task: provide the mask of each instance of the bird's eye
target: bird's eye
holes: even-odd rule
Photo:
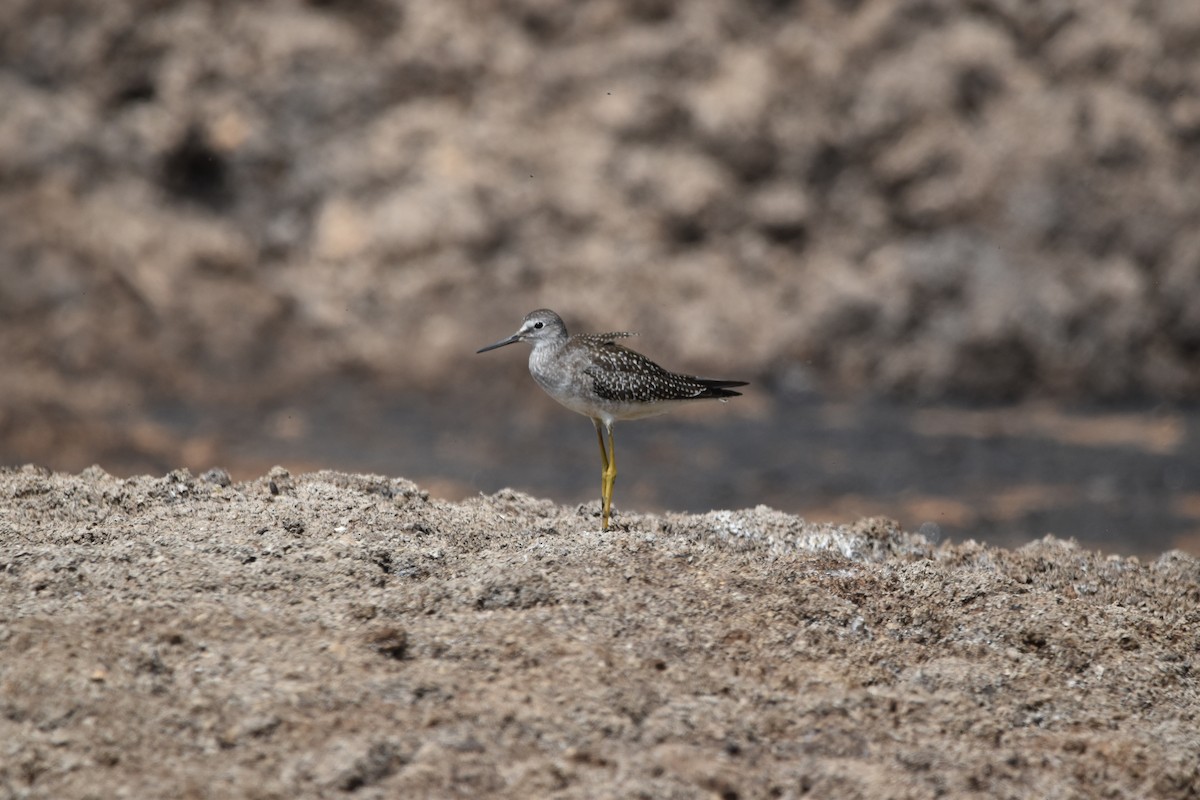
[[[544,327],[544,323],[540,321],[534,324],[534,329],[541,329]]]

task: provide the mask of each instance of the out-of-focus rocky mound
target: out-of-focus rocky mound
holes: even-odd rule
[[[1200,4],[1168,0],[1033,3],[987,0],[666,3],[656,0],[576,4],[533,0],[460,4],[325,0],[283,3],[13,0],[0,6],[0,238],[0,432],[8,440],[43,432],[65,444],[77,414],[137,408],[160,396],[200,403],[270,401],[333,377],[379,388],[453,388],[456,367],[474,348],[512,330],[529,307],[552,304],[577,330],[631,328],[653,337],[653,355],[682,368],[729,370],[788,389],[821,385],[930,396],[1195,397],[1200,378]],[[515,384],[525,377],[498,362],[477,366]]]

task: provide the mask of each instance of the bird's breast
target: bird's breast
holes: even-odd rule
[[[556,397],[564,391],[570,383],[571,371],[561,356],[561,351],[552,351],[548,348],[536,348],[530,353],[529,362],[529,371],[537,383],[548,393]]]
[[[561,404],[581,414],[594,415],[591,380],[584,370],[588,367],[588,362],[577,354],[565,349],[534,349],[529,358],[529,369],[532,376],[543,390]]]

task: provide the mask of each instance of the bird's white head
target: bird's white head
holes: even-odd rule
[[[476,353],[481,353],[521,341],[528,341],[536,347],[543,343],[553,343],[567,340],[567,330],[561,318],[554,312],[548,309],[538,309],[526,315],[519,330],[509,337],[479,349]]]

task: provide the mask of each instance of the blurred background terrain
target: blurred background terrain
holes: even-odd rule
[[[633,346],[672,369],[754,382],[736,402],[621,427],[617,508],[698,510],[765,504],[820,520],[886,514],[930,534],[1014,544],[1054,532],[1118,553],[1200,548],[1200,3],[1171,0],[913,0],[696,0],[662,0],[292,1],[10,0],[0,6],[0,464],[36,463],[73,472],[96,462],[114,474],[223,467],[243,479],[278,464],[403,474],[448,499],[510,486],[565,502],[596,502],[599,469],[590,424],[542,396],[516,347],[478,357],[473,350],[511,333],[531,308],[553,307],[574,331],[639,330]]]

